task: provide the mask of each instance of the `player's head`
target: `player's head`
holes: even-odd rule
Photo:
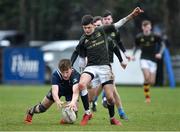
[[[106,10],[103,14],[103,24],[105,25],[109,25],[113,23],[112,13],[108,10]]]
[[[95,16],[93,19],[93,23],[95,27],[98,27],[103,25],[102,21],[102,17],[100,16]]]
[[[71,61],[68,59],[62,59],[59,63],[58,67],[61,72],[62,76],[64,80],[69,80],[70,76],[71,76],[72,70]]]
[[[89,15],[85,15],[82,17],[81,24],[86,35],[90,35],[94,32],[95,26],[93,24],[93,16]]]
[[[142,29],[144,34],[147,35],[151,33],[152,25],[150,21],[149,20],[145,20],[143,21],[142,22]]]

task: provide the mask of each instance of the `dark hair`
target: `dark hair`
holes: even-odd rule
[[[94,24],[93,23],[93,16],[91,15],[85,15],[82,17],[81,24],[82,25]]]
[[[103,21],[102,20],[102,17],[100,16],[95,16],[93,19],[93,23],[94,23],[99,20]]]
[[[112,15],[111,11],[107,10],[106,9],[102,16],[105,17],[110,16],[108,15],[112,16]]]
[[[151,22],[148,20],[143,20],[142,22],[142,26],[151,25]]]
[[[60,71],[66,71],[71,68],[71,61],[68,59],[62,59],[59,63],[58,67]]]

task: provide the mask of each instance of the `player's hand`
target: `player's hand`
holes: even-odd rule
[[[132,13],[134,17],[139,15],[140,14],[144,12],[140,7],[136,7],[133,11]]]
[[[159,53],[155,55],[156,60],[157,59],[161,59],[162,57],[163,56]]]
[[[75,103],[71,101],[70,103],[66,105],[66,107],[70,107],[70,109],[75,110],[76,110],[76,103]]]
[[[64,102],[59,100],[59,101],[56,102],[58,110],[59,109],[61,109],[62,105],[63,107]]]
[[[121,62],[121,66],[124,70],[127,66],[127,63],[123,61]]]

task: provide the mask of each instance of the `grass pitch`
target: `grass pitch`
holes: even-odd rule
[[[180,87],[176,87],[175,89],[171,89],[168,87],[152,87],[151,92],[152,102],[149,104],[144,103],[144,99],[143,90],[140,86],[138,87],[131,87],[119,86],[118,89],[120,95],[123,102],[123,107],[129,118],[128,122],[120,120],[124,126],[112,126],[109,122],[107,109],[104,109],[101,104],[101,97],[99,97],[97,107],[98,111],[94,115],[94,119],[90,120],[87,126],[80,126],[79,124],[83,114],[83,110],[81,101],[80,100],[79,116],[77,121],[72,125],[59,125],[60,113],[57,109],[55,104],[48,110],[42,114],[34,115],[33,121],[33,125],[27,125],[23,123],[24,116],[26,111],[28,107],[31,107],[41,101],[50,89],[50,86],[32,86],[4,85],[0,85],[0,131],[180,131]],[[119,118],[116,112],[116,118]]]

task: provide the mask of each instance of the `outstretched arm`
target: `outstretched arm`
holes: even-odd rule
[[[79,93],[78,83],[77,83],[73,85],[73,94],[71,102],[66,106],[70,107],[72,109],[76,109],[76,102],[78,101]]]
[[[136,7],[129,15],[115,23],[114,24],[115,28],[119,28],[127,22],[140,14],[144,12],[140,7]]]
[[[57,105],[58,109],[60,109],[64,102],[60,100],[58,95],[59,87],[58,85],[52,85],[52,92],[53,98],[55,102]]]

